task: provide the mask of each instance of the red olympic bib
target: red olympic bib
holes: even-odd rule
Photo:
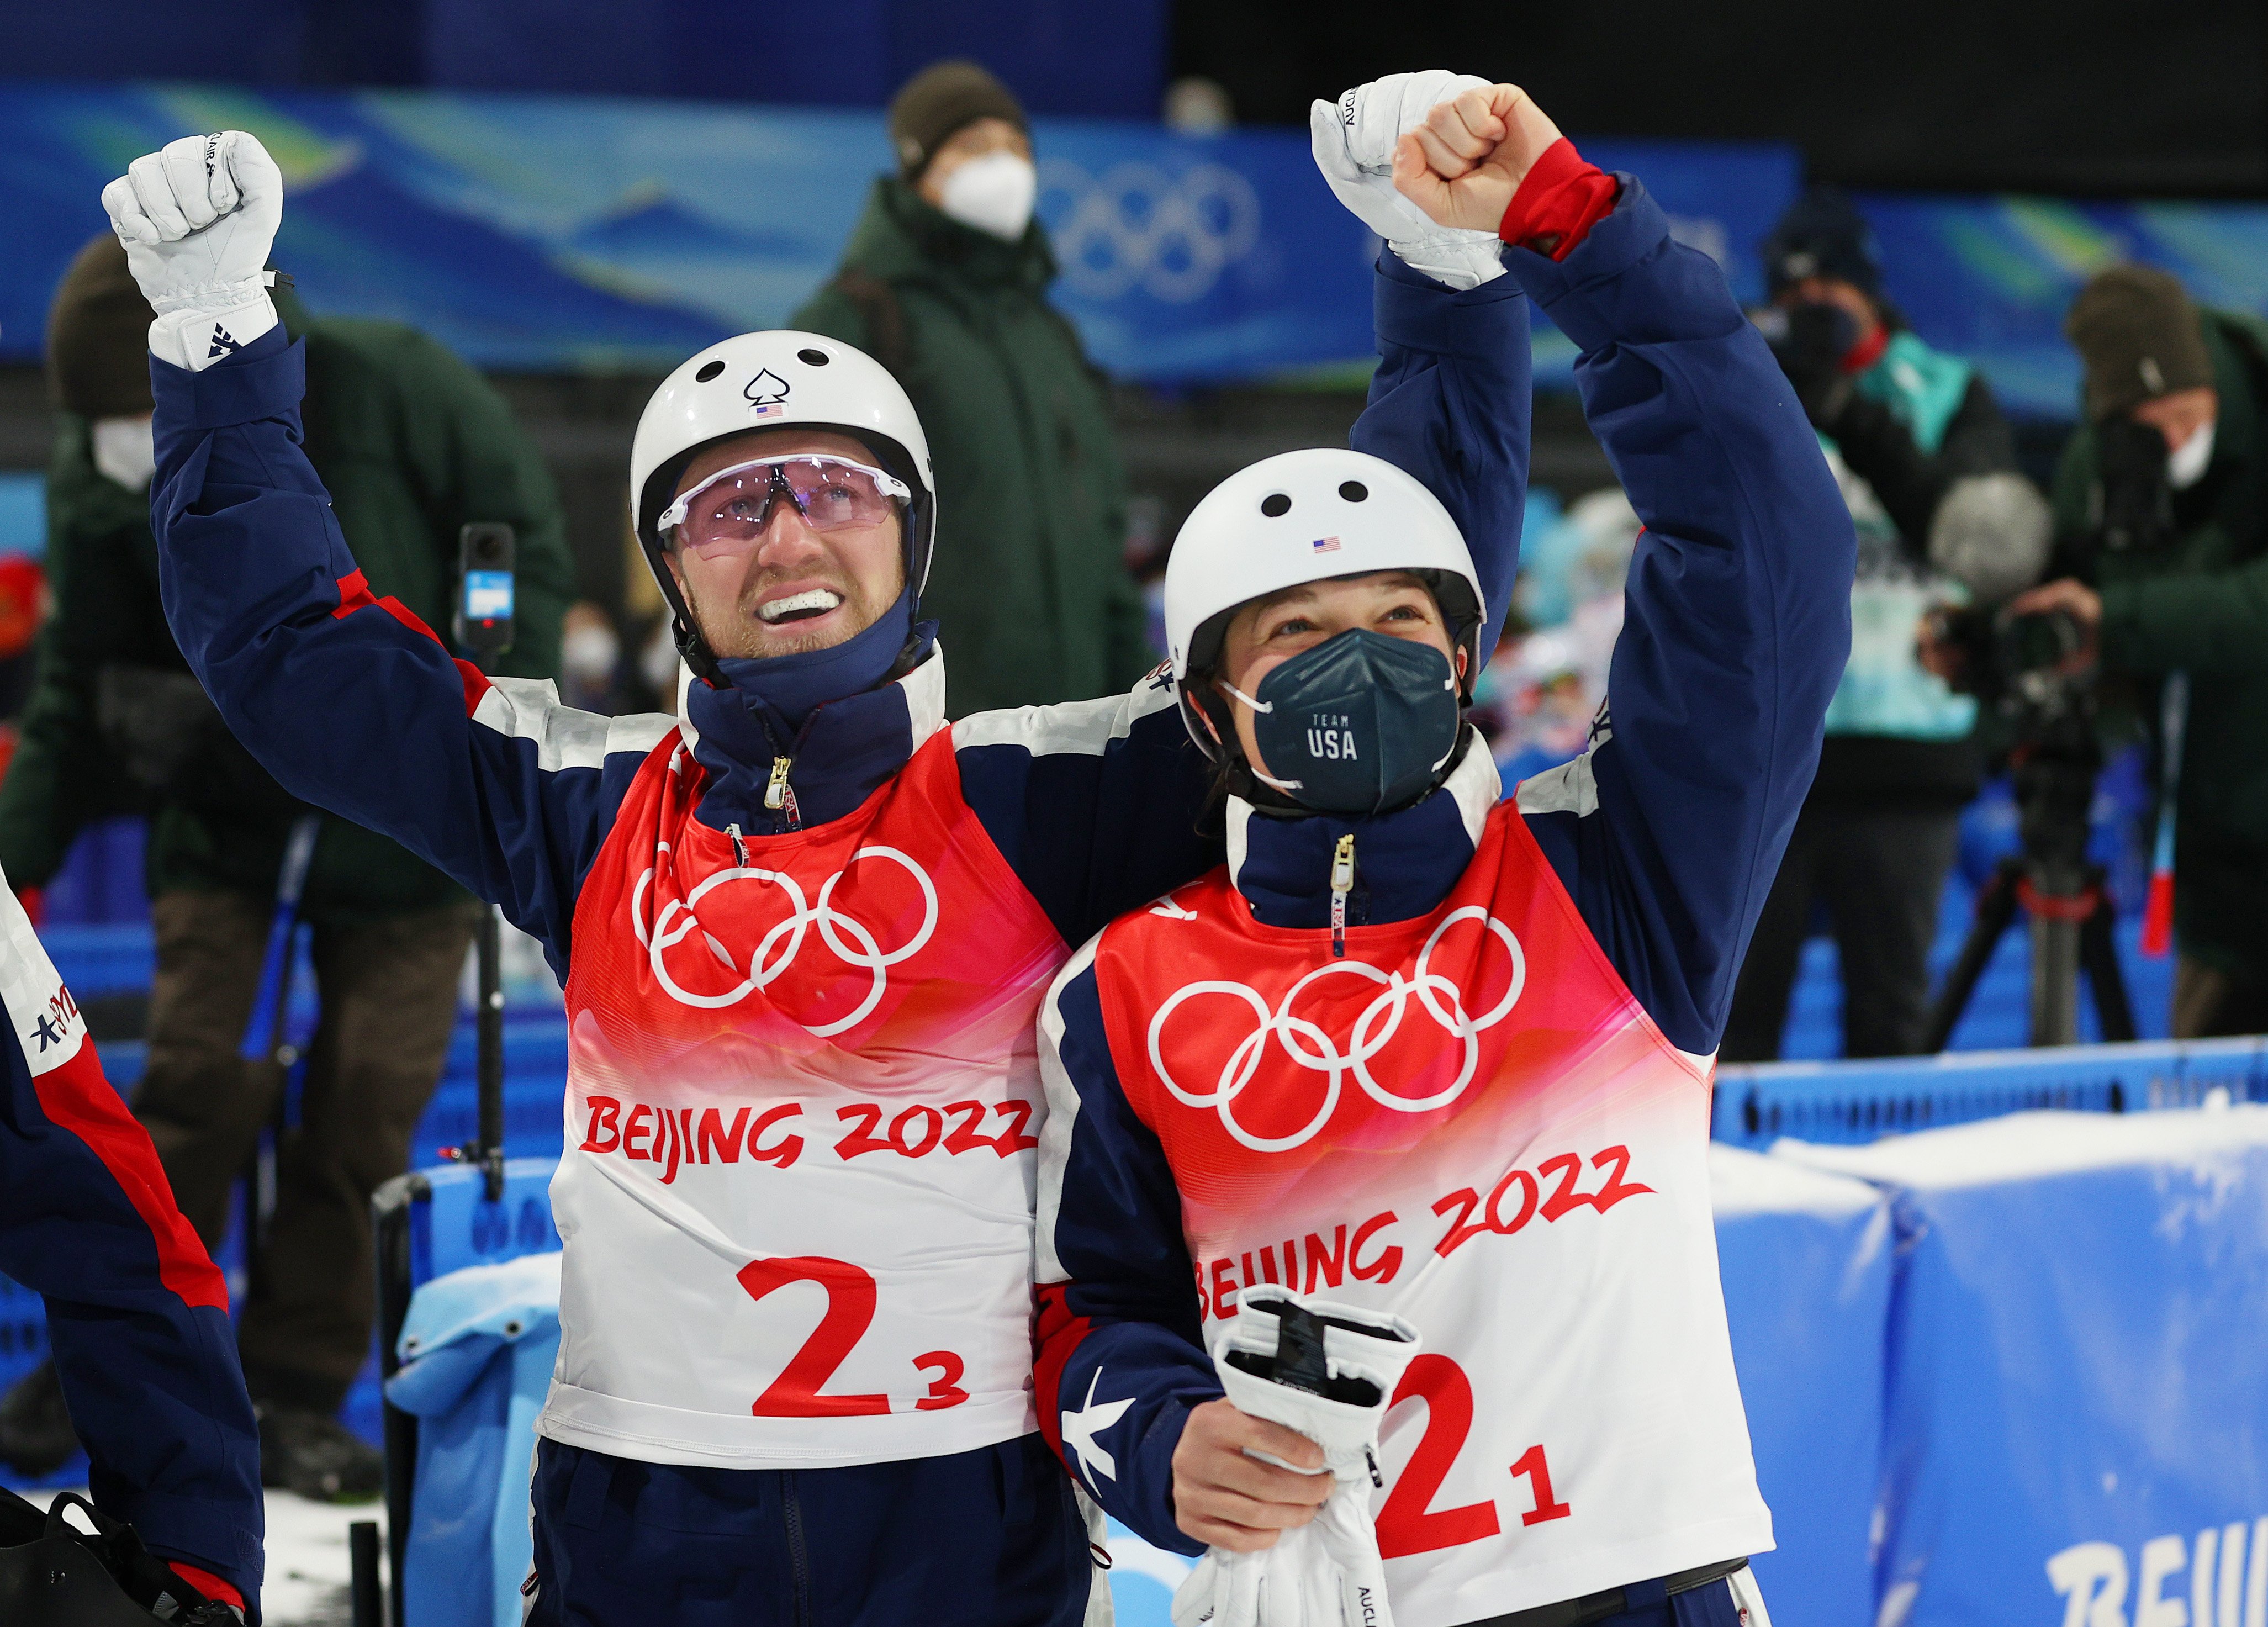
[[[566,1000],[571,1034],[566,1145],[553,1201],[565,1246],[561,1361],[540,1429],[552,1439],[650,1461],[737,1466],[887,1461],[969,1449],[1032,1429],[1029,1336],[1030,1197],[1039,1089],[1032,1023],[1067,949],[963,800],[949,732],[939,731],[852,815],[805,831],[734,842],[694,819],[707,777],[674,733],[641,767],[579,897]]]
[[[1413,1627],[1482,1619],[1770,1547],[1770,1518],[1756,1493],[1717,1276],[1706,1167],[1708,1064],[1671,1048],[1611,968],[1512,804],[1490,814],[1472,862],[1448,898],[1425,917],[1347,930],[1344,956],[1333,955],[1330,932],[1263,925],[1222,871],[1113,924],[1100,941],[1095,967],[1112,1056],[1136,1114],[1158,1135],[1174,1172],[1207,1329],[1234,1316],[1241,1292],[1257,1282],[1280,1283],[1409,1317],[1426,1343],[1399,1390],[1382,1439],[1391,1477],[1376,1509],[1394,1610]]]

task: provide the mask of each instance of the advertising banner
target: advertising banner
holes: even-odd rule
[[[313,311],[409,321],[488,369],[661,371],[726,334],[780,324],[832,274],[877,176],[893,167],[881,114],[582,97],[419,92],[292,92],[164,85],[119,88],[17,86],[0,92],[0,208],[11,221],[11,252],[0,274],[0,360],[36,361],[53,290],[74,253],[106,225],[98,195],[136,157],[183,135],[232,127],[259,135],[284,170],[288,201],[275,256]],[[1190,138],[1143,123],[1041,119],[1034,124],[1042,187],[1038,207],[1061,264],[1052,296],[1078,325],[1097,362],[1117,376],[1173,383],[1366,368],[1372,355],[1370,266],[1377,242],[1334,198],[1314,171],[1305,130],[1272,129]],[[1797,185],[1794,151],[1771,145],[1599,143],[1586,149],[1599,163],[1638,171],[1670,214],[1678,235],[1717,256],[1744,298],[1762,291],[1755,246]],[[1572,351],[1551,335],[1538,371],[1564,376]]]

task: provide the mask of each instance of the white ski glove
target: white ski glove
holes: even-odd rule
[[[1335,104],[1316,99],[1310,109],[1313,154],[1326,180],[1341,202],[1382,238],[1403,262],[1455,290],[1468,290],[1503,274],[1499,241],[1491,232],[1440,226],[1395,188],[1391,173],[1395,150],[1402,136],[1421,125],[1434,107],[1470,89],[1487,89],[1489,81],[1439,70],[1389,75],[1345,92]]]
[[[1378,1430],[1403,1372],[1420,1347],[1416,1329],[1401,1318],[1310,1298],[1278,1286],[1250,1289],[1215,1352],[1215,1366],[1230,1401],[1241,1411],[1285,1426],[1321,1445],[1336,1485],[1312,1523],[1282,1534],[1273,1547],[1248,1554],[1211,1547],[1175,1593],[1171,1616],[1180,1627],[1394,1627],[1369,1504],[1376,1476]]]
[[[100,195],[137,283],[157,314],[151,329],[151,349],[161,359],[197,372],[264,334],[278,321],[269,291],[275,279],[264,269],[281,217],[284,182],[278,167],[256,138],[239,130],[182,138],[137,159]]]

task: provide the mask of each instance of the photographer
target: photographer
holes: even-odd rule
[[[166,620],[148,494],[155,462],[148,342],[152,314],[112,232],[85,246],[65,275],[50,316],[47,366],[59,426],[48,486],[54,617],[44,631],[20,745],[0,790],[0,864],[18,887],[45,884],[85,823],[114,813],[149,812],[147,873],[156,954],[146,1068],[134,1101],[183,1211],[214,1252],[230,1226],[232,1188],[273,1109],[282,1070],[238,1054],[258,991],[289,833],[313,810],[284,791],[232,736],[188,667]],[[376,1493],[379,1459],[334,1417],[368,1352],[373,1299],[367,1204],[373,1188],[406,1167],[410,1133],[436,1086],[455,1019],[457,983],[478,914],[463,890],[394,842],[340,819],[322,821],[298,913],[310,926],[322,1017],[311,1043],[298,1123],[280,1149],[276,1204],[237,1329],[246,1375],[260,1409],[266,1481],[317,1498]],[[479,519],[512,524],[519,538],[520,638],[504,670],[531,676],[556,672],[571,569],[552,480],[500,400],[464,363],[423,335],[393,323],[311,317],[278,289],[286,328],[306,338],[306,453],[324,473],[361,579],[435,626],[447,626],[462,524]],[[53,1366],[42,1366],[0,1402],[0,1456],[28,1474],[57,1467],[77,1444]]]
[[[2268,392],[2268,326],[2247,316],[2197,307],[2176,279],[2155,269],[2127,265],[2101,272],[2079,292],[2065,328],[2084,365],[2084,422],[2066,448],[2054,490],[2056,579],[2014,601],[2018,613],[2066,612],[2097,647],[2110,688],[2160,734],[2165,681],[2186,672],[2189,694],[2178,757],[2175,931],[2178,953],[2170,1030],[2177,1039],[2268,1031],[2268,504],[2259,457],[2259,419]]]
[[[1824,906],[1839,945],[1845,1056],[1907,1055],[1922,1048],[1926,1019],[1927,962],[1944,882],[1956,852],[1958,812],[1977,791],[1977,703],[1921,666],[1914,652],[1918,626],[1934,605],[1954,600],[1992,603],[2037,579],[2048,537],[2046,504],[2016,470],[2011,433],[1985,382],[1968,363],[1933,350],[1906,328],[1882,292],[1882,270],[1867,223],[1838,192],[1818,189],[1792,205],[1764,247],[1773,305],[1757,317],[1826,452],[1859,534],[1851,657],[1828,714],[1822,762],[1742,970],[1721,1056],[1729,1062],[1777,1057],[1792,987],[1815,902]]]

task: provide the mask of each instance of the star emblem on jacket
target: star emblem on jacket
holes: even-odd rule
[[[1065,1446],[1076,1452],[1091,1482],[1097,1474],[1116,1481],[1115,1456],[1108,1450],[1096,1444],[1095,1436],[1115,1425],[1132,1404],[1132,1397],[1099,1403],[1094,1399],[1101,1369],[1098,1368],[1091,1379],[1086,1402],[1079,1411],[1066,1411],[1062,1417],[1062,1436]]]

